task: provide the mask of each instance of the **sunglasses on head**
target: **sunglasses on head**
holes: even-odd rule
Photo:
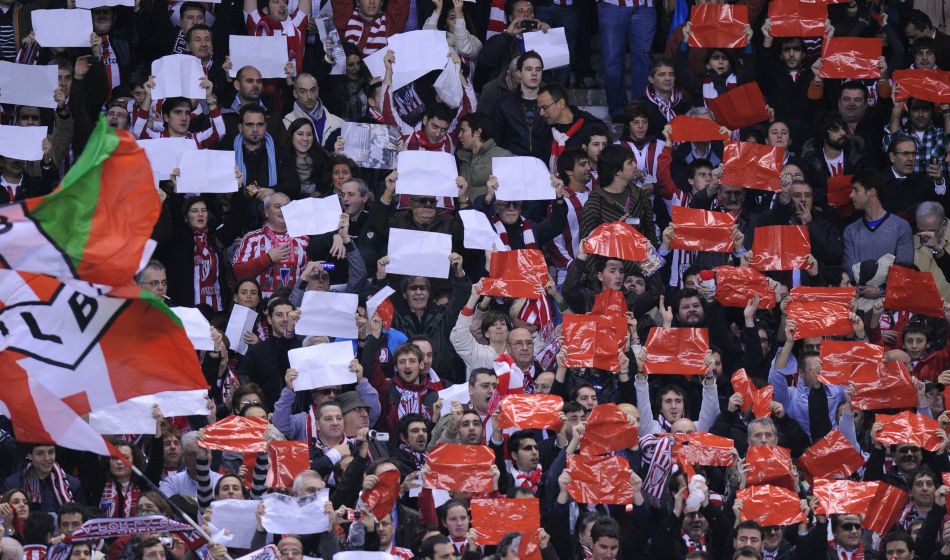
[[[428,197],[426,198],[417,198],[411,199],[411,204],[421,207],[436,207],[436,199],[433,197]]]

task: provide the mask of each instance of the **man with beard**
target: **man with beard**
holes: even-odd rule
[[[429,435],[427,418],[419,414],[411,413],[400,418],[393,431],[399,439],[398,447],[392,453],[392,459],[399,469],[402,479],[411,473],[421,471],[427,460],[427,451],[429,440]]]
[[[817,117],[814,136],[805,143],[800,157],[810,171],[806,176],[821,177],[833,177],[847,175],[851,175],[864,165],[863,153],[865,149],[864,141],[859,137],[849,135],[846,124],[842,117],[836,113],[830,112],[824,112]]]
[[[698,291],[684,287],[677,295],[672,307],[665,306],[665,296],[660,296],[659,307],[663,327],[674,327],[709,328],[710,344],[718,349],[718,353],[725,370],[732,371],[741,358],[741,352],[727,324],[723,307],[716,301],[704,301]]]
[[[401,419],[410,414],[419,415],[426,419],[431,419],[433,407],[438,399],[438,392],[432,389],[426,376],[422,374],[421,369],[424,358],[422,352],[414,345],[408,343],[400,345],[393,353],[396,365],[396,373],[390,380],[385,377],[377,359],[369,380],[380,395],[381,408],[380,427],[390,432],[398,426]]]
[[[837,104],[837,112],[844,121],[846,134],[852,138],[862,140],[863,150],[862,156],[866,164],[877,166],[883,161],[883,150],[879,148],[885,126],[887,122],[891,106],[890,98],[877,99],[875,104],[868,100],[868,87],[860,80],[847,80],[842,83],[838,90],[838,98],[828,104]],[[820,62],[816,62],[811,71],[816,74],[808,93],[815,99],[822,97],[823,87],[817,73],[820,69]]]

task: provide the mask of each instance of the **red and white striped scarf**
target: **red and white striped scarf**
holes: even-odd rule
[[[672,471],[672,454],[673,438],[669,434],[661,433],[647,435],[640,438],[640,445],[643,461],[649,463],[647,474],[643,482],[643,492],[653,504],[658,504],[667,479]]]
[[[124,490],[113,480],[108,480],[103,489],[100,501],[99,508],[110,518],[114,518],[118,517],[127,518],[136,516],[137,512],[137,503],[141,493],[139,488],[131,482],[127,484]],[[122,500],[121,511],[119,501]]]
[[[492,0],[486,37],[487,40],[494,36],[505,32],[507,25],[507,20],[505,12],[505,0]]]
[[[388,25],[386,13],[382,13],[372,21],[367,29],[368,22],[360,15],[357,3],[351,16],[347,22],[344,32],[344,40],[357,46],[364,57],[383,48],[388,45]]]
[[[195,248],[194,253],[194,274],[195,304],[206,304],[216,311],[222,311],[220,288],[218,280],[219,268],[218,256],[216,252],[210,249],[207,227],[193,231]]]
[[[519,470],[513,466],[511,470],[515,486],[519,488],[529,489],[536,494],[542,477],[542,470],[539,464],[535,469],[529,472],[524,472]]]
[[[524,246],[520,248],[531,249],[537,248],[533,230],[529,222],[523,218],[519,218],[522,231],[522,235]],[[495,230],[504,244],[506,250],[512,250],[509,234],[505,225],[497,214],[492,218],[492,223]]]
[[[682,538],[686,546],[687,550],[687,554],[699,551],[707,551],[706,543],[704,536],[700,536],[699,540],[695,541],[689,537],[687,533],[684,530],[681,534],[681,538]]]
[[[110,91],[119,85],[121,79],[119,66],[116,53],[111,47],[108,34],[104,34],[100,36],[101,40],[101,51],[100,58],[105,68],[106,74],[109,84]]]
[[[704,79],[702,90],[704,101],[717,98],[720,94],[716,88],[716,84],[707,75]],[[725,82],[725,86],[727,91],[737,86],[737,79],[735,73],[730,73]]]
[[[48,548],[46,545],[38,544],[31,544],[22,546],[22,558],[25,560],[44,560],[47,555]]]
[[[557,158],[566,151],[566,143],[581,130],[585,123],[585,119],[581,117],[576,120],[565,132],[561,132],[555,127],[551,128],[552,135],[551,152],[551,156],[549,162],[549,168],[552,173],[557,173]]]
[[[493,361],[493,369],[499,381],[493,400],[502,396],[510,394],[522,394],[530,391],[525,390],[531,383],[531,379],[516,364],[511,356],[505,352]],[[487,418],[491,418],[492,414],[497,406],[493,407],[490,401],[487,411]]]
[[[399,401],[397,405],[397,419],[401,418],[408,414],[413,413],[421,414],[428,419],[432,416],[423,404],[424,397],[429,389],[428,383],[424,382],[420,384],[407,384],[397,373],[392,380],[392,385],[399,396]]]
[[[73,496],[67,480],[66,475],[58,463],[54,463],[51,471],[49,475],[54,493],[58,506],[73,501]],[[41,482],[34,472],[32,464],[28,464],[24,470],[21,478],[24,491],[31,503],[37,504],[42,502],[42,495]]]
[[[671,121],[676,117],[675,106],[679,104],[682,99],[682,94],[675,88],[671,91],[669,101],[657,93],[655,89],[651,86],[647,86],[645,93],[646,98],[655,105],[667,121]]]

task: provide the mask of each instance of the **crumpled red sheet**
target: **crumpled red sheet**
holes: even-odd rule
[[[752,125],[770,120],[771,116],[767,109],[766,101],[756,81],[752,81],[729,89],[724,93],[714,98],[706,99],[707,106],[713,113],[718,123],[732,130],[738,130]]]
[[[796,465],[811,479],[843,479],[858,471],[866,463],[858,451],[837,428],[835,428],[806,450],[796,461]]]
[[[724,174],[720,182],[725,185],[777,192],[781,191],[780,175],[783,165],[785,154],[785,149],[778,147],[774,147],[747,142],[726,142],[723,155]]]
[[[850,304],[857,297],[855,288],[814,287],[799,286],[790,291],[790,301],[805,302],[832,302]]]
[[[737,307],[744,308],[750,300],[757,294],[760,298],[758,309],[773,309],[776,304],[776,295],[766,276],[754,269],[746,267],[722,266],[714,269],[716,280],[716,291],[715,300],[725,307]]]
[[[735,464],[736,456],[734,452],[735,445],[733,440],[705,432],[696,432],[689,434],[673,434],[676,443],[673,448],[673,456],[684,462],[692,465],[713,466],[731,466]]]
[[[878,61],[882,54],[882,39],[876,38],[833,37],[829,40],[823,40],[820,77],[826,79],[864,79],[879,78],[881,73],[878,65]]]
[[[522,541],[518,557],[536,560],[541,558],[537,535],[540,524],[540,514],[539,501],[535,499],[518,499],[497,498],[493,499],[472,499],[471,506],[472,526],[476,531],[479,544],[490,545],[498,544],[508,532],[522,533]]]
[[[627,325],[625,316],[610,316],[587,314],[570,314],[564,316],[562,327],[563,344],[567,351],[566,367],[593,367],[607,371],[620,371],[620,354],[624,349],[627,333]]]
[[[870,503],[878,489],[879,482],[859,482],[848,480],[833,480],[816,479],[812,490],[815,497],[814,513],[818,515],[839,514],[864,514],[868,511]]]
[[[746,473],[747,486],[766,485],[778,486],[793,490],[797,490],[797,478],[793,472],[790,450],[779,446],[763,445],[749,446],[745,460],[750,470]]]
[[[622,291],[605,288],[595,295],[594,302],[591,311],[591,315],[618,316],[623,316],[628,312],[628,308],[625,297]]]
[[[750,520],[755,521],[762,526],[780,526],[797,524],[806,520],[805,514],[802,512],[798,495],[793,491],[783,487],[768,485],[761,485],[748,487],[737,491],[736,499],[743,502],[740,519],[744,521]]]
[[[629,448],[638,445],[639,439],[638,428],[628,422],[627,416],[616,404],[610,403],[596,405],[588,417],[584,433],[580,440],[580,453],[586,455],[600,455]]]
[[[442,489],[455,492],[466,493],[492,492],[493,482],[491,468],[494,463],[494,453],[489,447],[481,445],[441,444],[429,453],[427,464],[430,470],[424,477],[424,487],[429,488]]]
[[[806,226],[801,225],[760,226],[756,228],[751,250],[753,255],[749,265],[760,271],[778,271],[803,269],[808,267],[806,257],[811,251],[810,236]]]
[[[820,352],[822,368],[819,378],[826,384],[846,386],[852,379],[857,383],[876,383],[880,377],[878,371],[883,363],[884,347],[862,342],[824,340],[821,345]]]
[[[498,421],[502,429],[514,428],[523,429],[551,429],[558,432],[563,424],[559,418],[563,408],[563,399],[557,395],[535,393],[533,394],[512,394],[505,397],[501,404],[501,411]]]
[[[709,349],[708,328],[672,328],[654,327],[649,333],[645,347],[647,357],[643,366],[645,373],[654,374],[706,375],[705,355]]]
[[[904,411],[894,415],[880,414],[876,415],[876,422],[883,423],[883,427],[877,434],[877,439],[879,443],[887,445],[915,445],[932,452],[940,449],[943,439],[936,433],[943,430],[936,420],[926,416],[908,411]]]
[[[862,526],[873,532],[884,534],[897,522],[908,500],[908,494],[897,487],[881,482],[871,501],[869,510],[862,521]]]
[[[627,261],[637,262],[647,260],[648,256],[647,248],[650,243],[648,239],[633,226],[624,222],[618,222],[601,223],[583,242],[583,248],[586,253]]]
[[[733,237],[733,230],[735,226],[735,219],[728,213],[689,208],[681,206],[673,206],[671,215],[674,233],[670,241],[670,248],[675,249],[714,252],[732,252],[734,244]]]
[[[907,311],[919,314],[937,317],[943,317],[943,300],[931,273],[917,271],[895,264],[890,266],[887,277],[884,304],[884,309]]]
[[[728,139],[728,135],[719,131],[720,125],[708,118],[682,115],[678,115],[669,123],[672,129],[670,135],[670,139],[674,142],[688,142],[721,141]]]
[[[268,469],[265,482],[267,488],[287,489],[292,488],[295,477],[302,472],[310,468],[309,448],[306,442],[294,441],[271,441],[268,445]]]
[[[770,36],[775,37],[822,37],[824,33],[824,23],[828,16],[828,10],[826,5],[819,2],[811,3],[798,0],[773,0],[769,5],[768,16],[771,22]]]
[[[916,407],[918,402],[917,394],[909,372],[903,362],[894,360],[879,365],[878,372],[879,377],[877,381],[872,383],[855,383],[855,393],[852,398],[852,404],[860,410],[874,410],[894,408]]]
[[[790,301],[786,308],[787,317],[796,321],[796,328],[794,336],[795,340],[814,337],[847,335],[853,333],[853,326],[849,316],[851,309],[850,304],[831,302],[818,303],[814,302],[802,302]]]
[[[632,472],[626,460],[618,456],[598,456],[574,454],[567,457],[567,469],[571,475],[571,481],[568,486],[568,493],[577,503],[614,504],[631,504],[633,499],[633,488],[631,480]]]
[[[733,375],[731,382],[734,390],[743,396],[743,412],[747,412],[751,409],[755,418],[761,418],[770,416],[771,412],[771,403],[773,399],[774,388],[770,383],[760,389],[756,388],[744,369],[739,368]]]
[[[263,418],[230,416],[224,419],[204,428],[203,432],[204,436],[198,440],[199,445],[207,449],[225,451],[261,453],[267,451],[267,444],[263,438],[269,422]]]
[[[693,6],[690,16],[690,31],[688,39],[689,46],[704,48],[745,48],[748,44],[748,38],[744,32],[745,26],[749,24],[748,6],[744,5],[703,4]]]
[[[537,299],[541,297],[540,292],[540,288],[528,281],[522,280],[512,280],[487,277],[482,279],[482,286],[480,291],[480,295],[499,297]]]
[[[827,198],[830,205],[838,208],[842,208],[851,206],[850,194],[853,175],[840,175],[827,178]]]
[[[501,251],[492,253],[489,271],[489,277],[510,280],[519,280],[526,281],[535,286],[543,287],[547,283],[548,271],[543,253],[537,249],[518,249],[520,250]]]
[[[378,476],[379,480],[375,486],[368,491],[364,491],[361,496],[362,501],[378,520],[391,513],[392,509],[400,495],[400,473],[397,469],[385,472]]]
[[[895,83],[893,94],[895,102],[903,101],[911,97],[933,102],[939,104],[945,104],[950,103],[950,71],[940,70],[907,69],[894,71],[892,77]]]

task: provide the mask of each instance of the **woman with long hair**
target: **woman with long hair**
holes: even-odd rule
[[[291,123],[287,131],[286,145],[281,154],[278,171],[280,178],[280,182],[288,192],[300,192],[295,198],[304,198],[310,196],[323,196],[330,192],[330,186],[324,180],[330,161],[329,156],[316,139],[312,120],[308,118],[298,118]]]
[[[17,488],[6,491],[0,498],[0,518],[2,518],[4,530],[4,536],[13,537],[17,535],[22,535],[24,523],[30,512],[30,502],[25,492]]]

